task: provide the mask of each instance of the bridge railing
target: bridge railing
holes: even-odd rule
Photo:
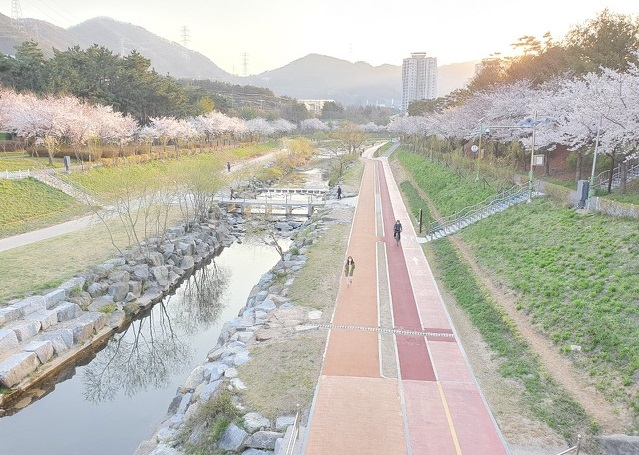
[[[315,195],[322,196],[327,194],[330,190],[323,188],[320,189],[316,188],[262,188],[258,189],[258,193],[263,194],[263,193],[272,194],[285,194],[308,195]]]

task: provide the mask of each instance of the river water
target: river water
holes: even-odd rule
[[[235,244],[225,250],[207,266],[194,273],[175,293],[156,305],[142,318],[135,321],[124,331],[118,334],[87,364],[70,368],[59,383],[46,392],[40,391],[44,396],[15,414],[0,418],[0,455],[131,455],[141,442],[149,438],[163,418],[172,399],[194,367],[204,361],[209,350],[215,346],[223,323],[235,317],[244,305],[251,289],[279,258],[274,248],[251,244]],[[283,241],[285,251],[291,241]]]

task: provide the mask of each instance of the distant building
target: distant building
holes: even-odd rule
[[[298,100],[298,102],[305,105],[309,113],[316,117],[321,115],[324,104],[328,102],[334,102],[334,100],[330,100]]]
[[[411,53],[411,58],[404,58],[402,68],[402,98],[401,111],[406,112],[411,101],[429,99],[435,99],[437,96],[437,59],[434,57],[426,57],[427,53],[420,52],[418,53]]]

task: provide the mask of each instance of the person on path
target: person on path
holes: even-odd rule
[[[231,165],[229,161],[228,160],[226,164],[227,166],[227,170],[229,173],[231,169]]]
[[[341,199],[342,191],[341,186],[338,185],[337,190],[337,199],[339,200]]]
[[[352,279],[355,267],[355,263],[352,257],[353,256],[348,256],[346,263],[345,262],[344,272],[346,279],[347,286],[348,286],[352,283]]]
[[[397,246],[399,243],[401,238],[402,226],[400,220],[397,220],[394,226],[394,237],[397,243]]]

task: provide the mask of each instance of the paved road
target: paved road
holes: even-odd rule
[[[365,453],[369,455],[420,455],[507,454],[508,450],[480,391],[454,331],[431,272],[417,239],[386,159],[367,159],[346,256],[352,255],[356,263],[353,283],[349,286],[342,280],[330,331],[322,371],[315,396],[303,449],[306,455]],[[395,219],[401,219],[404,229],[401,245],[397,246],[391,234]],[[372,156],[372,148],[364,156]]]

